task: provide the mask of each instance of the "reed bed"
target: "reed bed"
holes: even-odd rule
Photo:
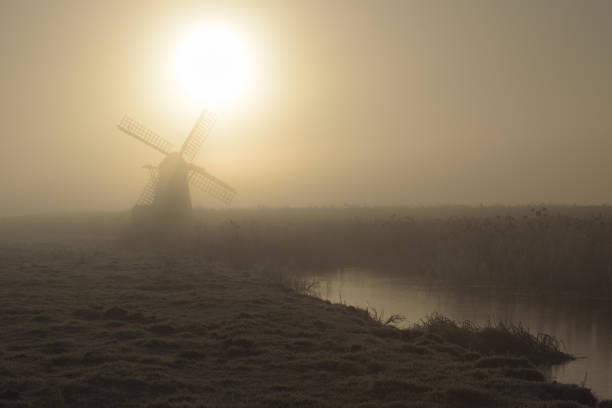
[[[475,207],[371,208],[367,207],[201,211],[193,238],[187,242],[191,250],[208,258],[226,261],[238,266],[263,265],[298,270],[314,270],[355,267],[399,273],[416,280],[451,285],[475,285],[522,288],[528,290],[569,291],[591,296],[609,297],[612,289],[612,212],[609,207]]]
[[[317,272],[348,267],[366,268],[375,271],[396,273],[419,282],[458,286],[492,286],[534,291],[569,292],[587,296],[612,298],[612,206],[504,206],[368,207],[341,207],[229,209],[225,210],[196,210],[195,223],[179,233],[166,226],[141,229],[133,227],[128,213],[66,214],[31,217],[17,217],[0,220],[2,235],[13,242],[23,236],[23,242],[48,241],[49,236],[73,240],[77,246],[84,236],[96,235],[99,245],[113,244],[121,234],[120,245],[168,252],[173,250],[186,251],[208,259],[246,267],[261,266],[293,272]]]

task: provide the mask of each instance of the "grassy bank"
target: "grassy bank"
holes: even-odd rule
[[[583,387],[546,382],[533,363],[556,359],[553,343],[536,339],[535,343],[510,328],[463,326],[434,315],[417,327],[400,330],[375,319],[366,311],[328,302],[298,292],[277,279],[275,273],[233,268],[203,261],[201,257],[140,255],[112,250],[36,245],[1,245],[0,256],[0,406],[7,407],[317,407],[383,407],[502,406],[567,407],[596,406],[596,399]]]
[[[486,356],[497,355],[505,355],[509,354],[526,358],[531,362],[538,365],[563,363],[575,358],[562,351],[560,340],[543,333],[536,335],[532,334],[519,323],[496,322],[481,326],[469,321],[459,323],[438,314],[434,314],[425,318],[419,323],[415,325],[415,329],[433,333],[448,341]]]

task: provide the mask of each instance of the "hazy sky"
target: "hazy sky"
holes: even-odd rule
[[[126,1],[5,1],[0,2],[1,92],[0,215],[53,211],[128,209],[133,205],[148,177],[141,165],[158,163],[161,155],[115,129],[125,112],[179,145],[199,115],[199,107],[179,89],[171,68],[178,41],[190,28],[213,21],[224,21],[245,35],[253,57],[253,87],[241,103],[223,115],[195,161],[239,191],[234,206],[383,204],[612,203],[612,1],[430,1],[279,1],[225,2],[187,1],[146,2]],[[213,205],[204,194],[194,193],[195,205]]]

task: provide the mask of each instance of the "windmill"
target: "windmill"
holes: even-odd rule
[[[214,197],[229,205],[236,193],[234,189],[192,162],[215,122],[214,116],[204,111],[200,116],[179,151],[174,151],[171,143],[128,116],[124,116],[117,128],[159,152],[165,156],[158,166],[147,165],[143,167],[150,172],[150,177],[134,208],[133,215],[137,220],[146,217],[161,221],[174,222],[187,220],[191,219],[192,207],[189,186],[191,185],[207,192]]]

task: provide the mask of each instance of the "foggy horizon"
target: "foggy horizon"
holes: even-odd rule
[[[612,203],[612,189],[608,182],[612,167],[612,92],[611,1],[462,2],[438,1],[239,2],[139,2],[9,1],[0,5],[0,41],[2,45],[2,152],[0,156],[0,217],[52,212],[127,211],[133,206],[148,178],[142,165],[160,163],[162,155],[121,133],[116,126],[127,113],[179,147],[201,112],[200,106],[180,89],[171,69],[177,44],[187,29],[204,21],[220,20],[239,30],[252,56],[251,87],[221,116],[194,162],[237,189],[233,207],[335,206],[352,205],[524,205],[534,203],[593,205]],[[195,207],[219,206],[195,190],[191,196]]]

